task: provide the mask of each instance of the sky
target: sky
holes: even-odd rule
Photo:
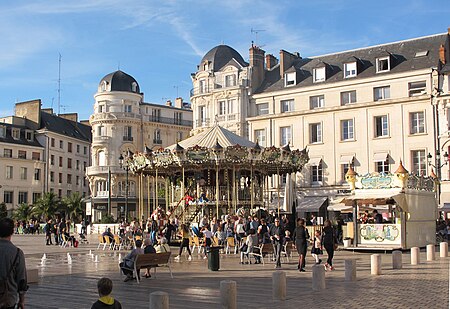
[[[79,119],[88,119],[93,112],[94,96],[101,78],[119,69],[133,76],[138,81],[145,102],[162,104],[168,99],[174,100],[178,96],[189,102],[189,92],[192,87],[191,74],[195,72],[204,54],[219,44],[225,44],[235,48],[248,62],[248,50],[253,41],[268,53],[278,56],[281,49],[300,53],[303,58],[446,32],[450,24],[450,5],[449,0],[272,0],[159,0],[16,0],[0,2],[0,117],[14,115],[14,103],[41,98],[44,109],[52,107],[56,113],[79,113]],[[60,71],[60,95],[58,96],[59,67]]]

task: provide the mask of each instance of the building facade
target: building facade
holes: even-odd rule
[[[247,68],[249,78],[248,101],[242,103],[241,109],[245,109],[247,117],[243,125],[248,127],[249,138],[264,147],[290,144],[291,148],[308,148],[310,160],[305,169],[294,178],[300,203],[307,201],[305,197],[320,196],[328,198],[317,200],[323,202],[331,200],[342,190],[346,190],[345,175],[350,165],[359,173],[390,172],[402,161],[404,166],[412,173],[430,175],[437,166],[438,175],[442,181],[441,189],[444,194],[449,177],[447,165],[433,161],[437,153],[443,154],[449,147],[448,85],[449,33],[430,36],[320,56],[303,58],[299,54],[280,50],[279,60],[254,46],[250,49],[250,63]],[[276,188],[286,182],[287,177],[273,177],[270,184],[272,191],[268,199],[275,200]],[[211,109],[219,107],[218,101],[213,101],[215,91],[210,91]],[[199,104],[193,104],[194,117],[201,109]],[[252,61],[256,52],[263,63]],[[428,153],[432,154],[431,166],[429,162]],[[202,74],[202,62],[197,76]],[[198,87],[194,78],[194,88]]]
[[[177,98],[174,105],[169,101],[164,105],[144,103],[144,95],[140,91],[137,81],[131,76],[121,71],[117,71],[105,76],[100,82],[95,98],[94,111],[89,120],[92,127],[93,140],[92,145],[92,165],[87,168],[87,175],[90,184],[93,220],[98,220],[101,216],[102,212],[107,211],[113,214],[115,218],[122,217],[127,213],[132,217],[136,214],[136,206],[138,199],[138,190],[139,180],[124,169],[124,165],[120,164],[119,157],[126,157],[128,152],[142,152],[146,149],[157,149],[168,146],[188,137],[192,126],[192,111],[189,105],[183,102],[181,98]],[[148,194],[147,185],[145,185],[144,201],[153,200],[152,189]]]

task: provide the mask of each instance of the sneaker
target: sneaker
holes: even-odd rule
[[[302,268],[298,271],[303,272],[305,272],[305,270],[306,269]]]
[[[207,259],[207,256],[204,256],[203,259]]]
[[[334,269],[333,265],[332,267],[331,265],[329,268],[330,271],[333,271]]]
[[[192,260],[192,256],[189,256],[188,259],[188,261],[191,261]]]
[[[180,255],[177,255],[174,259],[175,261],[179,261],[180,259]]]

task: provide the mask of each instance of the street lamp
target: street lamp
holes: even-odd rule
[[[128,219],[128,176],[129,168],[127,160],[124,161],[124,158],[122,154],[118,157],[119,161],[120,168],[124,169],[126,171],[126,175],[125,196],[125,223]]]

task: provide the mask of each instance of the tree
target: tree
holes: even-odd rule
[[[82,205],[82,198],[79,192],[75,192],[70,195],[64,198],[63,199],[64,208],[67,210],[67,214],[69,218],[72,222],[77,222],[79,218],[80,214],[81,216],[83,212]]]
[[[1,203],[0,204],[0,219],[2,218],[6,218],[7,216],[7,207],[5,203],[3,202]]]
[[[56,195],[52,192],[47,192],[37,201],[33,207],[33,213],[42,217],[46,220],[48,218],[53,216],[58,209],[59,203],[59,201]]]
[[[21,203],[13,212],[13,218],[19,221],[28,221],[33,215],[33,207],[26,203]]]

